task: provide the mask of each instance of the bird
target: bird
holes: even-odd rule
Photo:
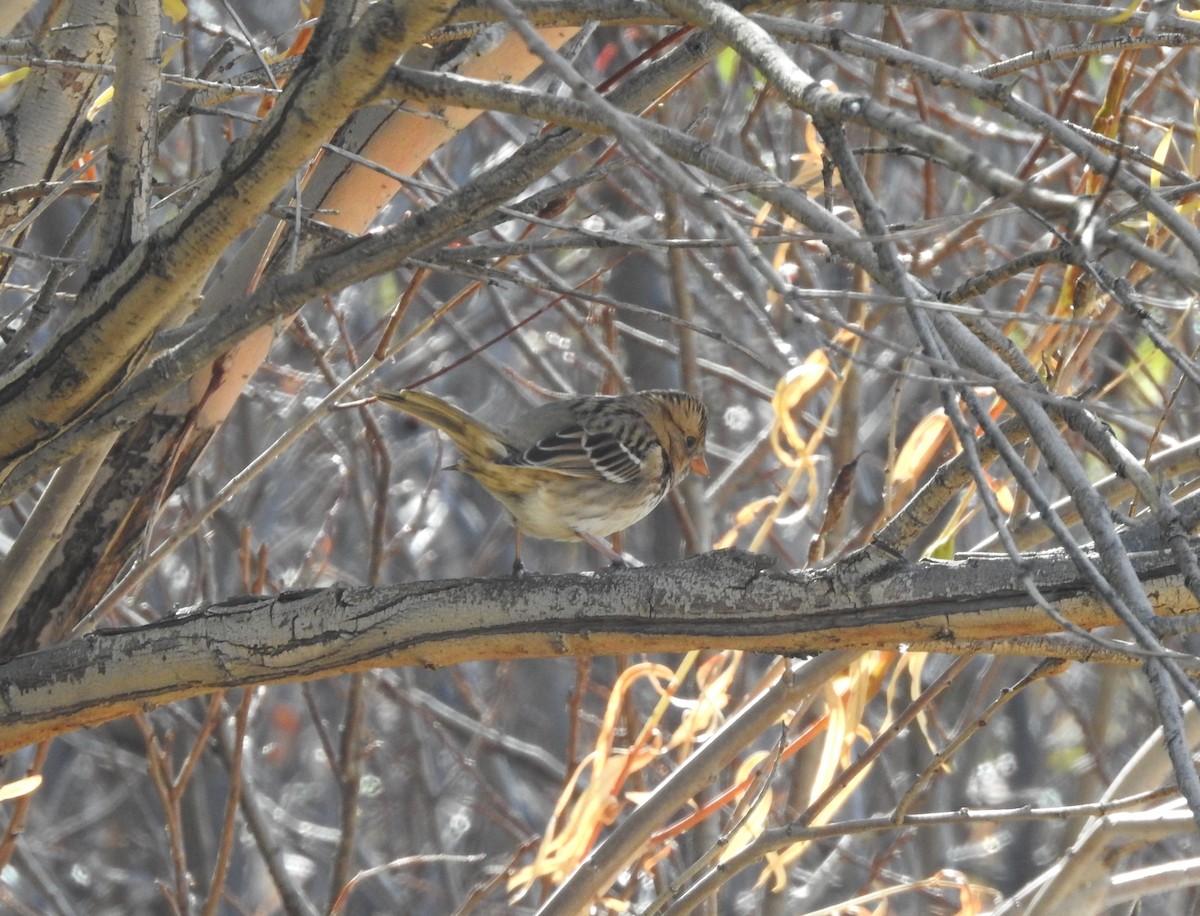
[[[473,476],[507,511],[517,532],[513,576],[522,575],[521,542],[523,534],[542,539],[585,542],[618,565],[625,561],[603,538],[630,527],[653,510],[673,487],[693,472],[706,477],[709,471],[706,459],[707,408],[697,396],[678,390],[656,389],[615,396],[586,396],[552,402],[529,410],[505,426],[491,426],[445,400],[422,390],[375,391],[377,399],[445,432],[461,455],[450,468]]]

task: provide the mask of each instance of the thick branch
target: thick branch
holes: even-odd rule
[[[520,579],[448,580],[379,587],[337,587],[277,596],[236,599],[132,629],[103,631],[0,664],[0,753],[65,732],[221,688],[316,678],[379,666],[410,665],[440,666],[481,659],[592,656],[632,651],[664,652],[703,647],[730,647],[753,651],[795,653],[842,647],[915,647],[947,652],[980,650],[979,642],[1055,632],[1055,624],[1030,601],[1007,559],[977,557],[949,563],[902,564],[863,583],[854,578],[855,556],[826,570],[780,571],[768,559],[738,551],[722,551],[659,567]],[[1085,627],[1115,624],[1115,616],[1087,593],[1072,563],[1057,552],[1028,558],[1041,592],[1072,622]],[[1166,553],[1145,553],[1133,557],[1152,604],[1164,616],[1198,610]]]

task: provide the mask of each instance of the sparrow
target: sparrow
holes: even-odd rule
[[[672,488],[692,472],[708,475],[705,453],[707,407],[695,396],[678,390],[648,390],[620,396],[588,396],[553,402],[530,410],[503,427],[482,422],[443,399],[418,390],[377,391],[376,398],[442,430],[457,447],[461,457],[451,468],[473,476],[508,512],[516,529],[515,576],[523,571],[520,555],[522,535],[561,541],[584,541],[615,562],[624,561],[603,539],[636,523],[654,509]]]

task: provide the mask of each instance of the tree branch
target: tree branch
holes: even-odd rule
[[[1111,660],[1115,657],[1082,644],[1041,640],[1025,648],[1011,638],[1057,632],[1057,627],[1030,599],[1018,581],[1018,570],[1002,557],[975,557],[952,562],[899,563],[862,581],[855,575],[857,555],[824,570],[782,571],[767,558],[739,551],[721,551],[658,567],[512,579],[441,580],[371,588],[341,586],[269,597],[241,597],[131,629],[102,631],[0,664],[0,753],[65,732],[222,688],[318,678],[380,666],[410,665],[443,666],[470,660],[594,656],[630,651],[669,652],[708,646],[790,654],[849,647],[923,648],[943,652],[980,651],[979,640],[995,640],[993,651]],[[1029,556],[1027,564],[1041,591],[1071,623],[1088,628],[1118,623],[1114,614],[1090,595],[1070,560],[1058,551]],[[1135,554],[1134,562],[1156,613],[1174,615],[1200,611],[1166,552]]]
[[[231,148],[221,167],[209,174],[193,201],[176,217],[88,286],[77,300],[70,318],[51,342],[0,379],[0,474],[7,474],[15,461],[37,449],[87,409],[123,376],[168,315],[189,313],[193,295],[230,243],[256,220],[294,173],[367,98],[395,59],[446,18],[452,3],[411,4],[395,1],[370,7],[352,30],[330,36],[327,48],[316,37],[302,66],[256,134]]]

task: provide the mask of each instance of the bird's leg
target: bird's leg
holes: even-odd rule
[[[514,529],[515,533],[515,537],[514,560],[512,566],[512,574],[513,578],[522,578],[525,574],[525,568],[521,558],[522,534],[519,529]]]
[[[576,533],[582,541],[590,546],[612,562],[612,566],[625,567],[629,566],[640,567],[644,565],[632,557],[616,552],[608,542],[583,531],[576,530]]]

